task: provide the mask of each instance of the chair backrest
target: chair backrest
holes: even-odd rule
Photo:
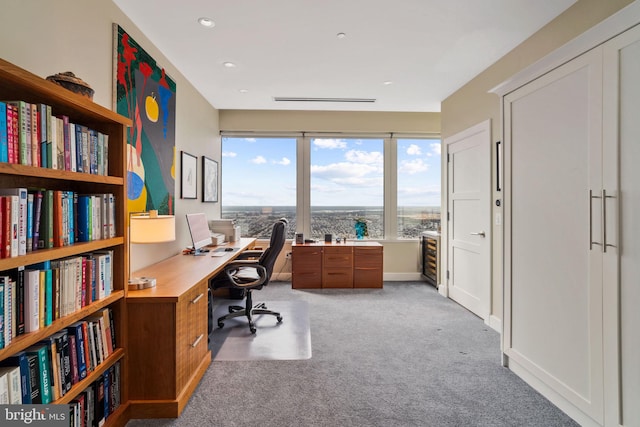
[[[267,279],[264,285],[269,283],[277,257],[283,248],[286,240],[288,221],[284,218],[282,218],[273,225],[269,246],[262,254],[259,260],[259,264],[263,266],[267,271]]]

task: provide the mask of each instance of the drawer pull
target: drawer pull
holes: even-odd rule
[[[203,297],[204,293],[200,293],[200,294],[190,302],[193,304],[195,304]]]
[[[204,334],[200,334],[196,339],[191,345],[192,348],[194,348],[198,345],[202,338],[203,338]]]

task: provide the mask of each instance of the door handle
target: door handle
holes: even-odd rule
[[[603,229],[602,234],[602,239],[603,243],[602,244],[603,252],[607,253],[607,247],[611,247],[616,248],[616,246],[612,244],[607,243],[607,219],[606,200],[610,198],[615,200],[616,196],[607,195],[606,190],[602,188],[602,196],[601,194],[602,202],[602,225]]]
[[[470,235],[478,235],[484,238],[485,236],[485,232],[483,231],[479,232],[471,232]]]

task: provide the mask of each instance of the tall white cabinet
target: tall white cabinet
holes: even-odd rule
[[[560,61],[557,54],[556,66],[543,69],[524,83],[508,83],[502,91],[505,155],[505,242],[503,349],[506,365],[584,426],[640,426],[640,25],[611,38],[598,36],[603,40],[569,61]]]

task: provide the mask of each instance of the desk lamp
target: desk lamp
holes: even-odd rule
[[[129,248],[129,260],[131,261],[131,243],[141,244],[160,243],[175,241],[175,216],[169,215],[158,215],[158,210],[152,210],[147,213],[142,212],[138,213],[130,213],[129,217],[130,221]],[[134,278],[130,277],[128,287],[129,290],[137,290],[153,287],[157,284],[155,278],[145,277]],[[130,263],[130,275],[131,277],[131,262]]]

